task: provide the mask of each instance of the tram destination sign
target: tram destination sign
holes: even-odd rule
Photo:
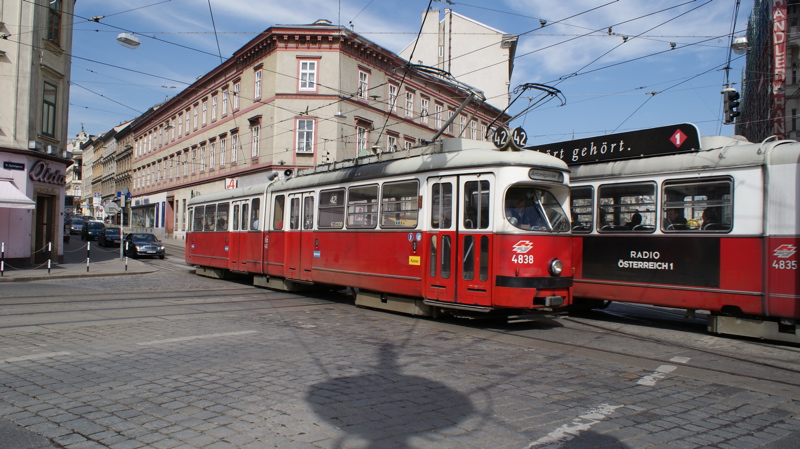
[[[535,146],[525,147],[526,150],[536,151],[558,157],[569,165],[575,165],[680,153],[700,150],[700,142],[699,131],[694,124],[685,123],[674,125],[622,133],[612,134]]]

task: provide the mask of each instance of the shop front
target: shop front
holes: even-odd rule
[[[3,251],[3,262],[10,268],[24,268],[45,264],[48,260],[59,261],[63,260],[63,238],[65,215],[66,166],[72,161],[55,156],[21,150],[1,149],[0,154],[1,165],[0,170],[0,245]]]
[[[157,195],[136,197],[132,199],[130,211],[130,232],[144,232],[156,234],[157,236],[162,237],[166,234],[166,221],[167,199],[166,194],[162,193]]]

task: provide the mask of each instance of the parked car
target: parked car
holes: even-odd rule
[[[147,256],[158,257],[163,260],[165,256],[165,247],[157,238],[154,234],[146,233],[128,233],[123,240],[124,250],[124,254],[131,257]]]
[[[68,227],[68,232],[71,234],[81,234],[83,225],[86,222],[83,220],[78,218],[74,218],[69,220]]]
[[[98,239],[99,245],[104,246],[119,246],[121,242],[121,231],[119,227],[110,227],[106,226],[101,230],[100,235]]]
[[[94,240],[99,238],[101,232],[104,227],[104,223],[97,221],[85,221],[81,229],[81,240]]]

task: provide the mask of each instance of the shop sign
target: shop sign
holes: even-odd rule
[[[34,181],[58,185],[66,185],[66,175],[60,171],[62,170],[53,170],[48,163],[47,163],[39,159],[31,168],[29,172],[29,178]]]

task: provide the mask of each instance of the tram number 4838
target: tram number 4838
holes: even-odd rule
[[[774,260],[772,264],[773,268],[781,270],[797,270],[798,264],[795,260],[790,261],[786,260]]]
[[[534,262],[534,256],[532,255],[520,254],[518,255],[513,255],[512,258],[512,262],[519,264],[533,264]]]

